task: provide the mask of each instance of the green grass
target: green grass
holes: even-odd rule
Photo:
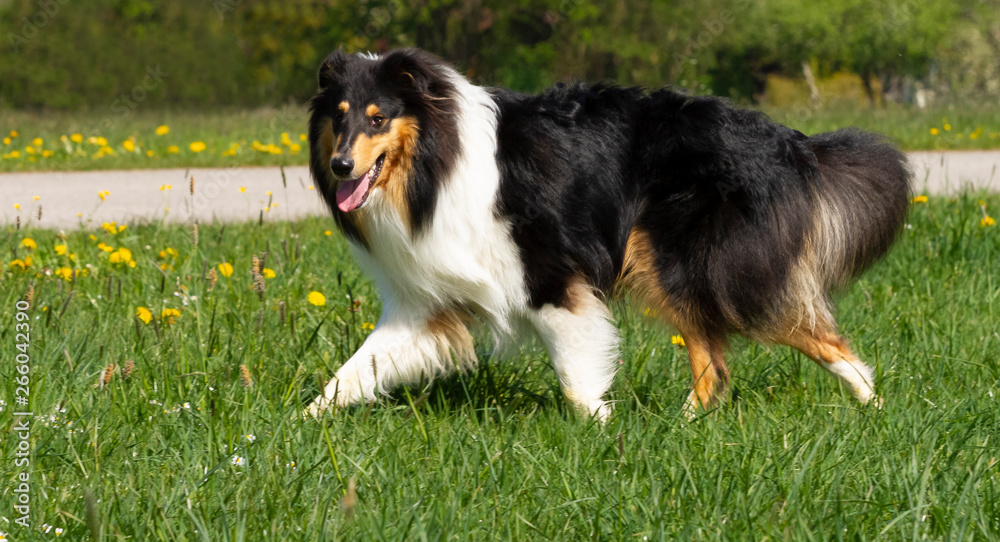
[[[234,167],[276,165],[303,165],[307,163],[308,145],[300,138],[307,130],[308,115],[305,106],[288,106],[250,111],[210,111],[195,113],[135,110],[122,117],[110,114],[32,113],[0,109],[0,171],[47,171],[203,167]],[[102,136],[113,153],[98,156],[101,146],[87,139]],[[255,150],[251,147],[256,140],[263,146],[272,145],[281,150],[281,154]],[[193,152],[190,145],[196,142],[206,143],[202,152]],[[164,125],[169,127],[169,133],[157,136],[156,129]],[[130,138],[135,146],[130,153],[122,144]],[[76,143],[68,139],[75,134],[80,134],[84,142]],[[5,145],[1,139],[10,137],[11,130],[18,134]],[[41,138],[44,142],[40,148],[32,144],[35,138]],[[234,155],[225,156],[234,144],[238,144]],[[41,157],[43,150],[52,151],[52,156]],[[298,145],[302,148],[296,154],[290,145]],[[30,145],[36,151],[33,155],[26,150]],[[284,132],[288,137],[284,145],[281,138]],[[178,147],[176,153],[170,152],[170,146]],[[20,154],[16,158],[9,156],[15,151]]]
[[[1000,334],[999,226],[983,227],[977,196],[914,205],[909,225],[890,256],[838,299],[841,328],[861,356],[876,366],[884,410],[860,407],[840,384],[797,353],[735,341],[729,356],[736,398],[727,406],[689,423],[680,413],[690,380],[685,354],[670,342],[671,333],[616,302],[624,346],[622,367],[611,393],[617,410],[604,427],[570,414],[543,351],[533,348],[506,362],[485,358],[477,373],[402,390],[370,407],[342,410],[320,422],[301,419],[298,413],[366,336],[364,323],[376,321],[381,306],[372,285],[356,268],[328,219],[245,225],[201,225],[195,245],[190,227],[134,224],[114,236],[100,229],[66,234],[8,229],[0,279],[0,374],[6,383],[0,425],[12,427],[14,406],[15,303],[34,290],[30,317],[32,460],[30,468],[32,528],[0,523],[10,540],[47,540],[42,524],[65,529],[64,540],[87,540],[90,522],[105,540],[180,541],[221,540],[917,540],[1000,540]],[[14,432],[3,440],[4,516],[13,522]],[[251,288],[251,255],[266,251],[270,278],[262,303]],[[88,275],[71,282],[46,274],[71,264],[53,249],[64,243]],[[96,244],[130,248],[136,268],[115,268]],[[25,257],[24,236],[37,242],[29,272],[10,269],[9,260]],[[231,261],[236,271],[211,289],[203,271]],[[158,317],[144,325],[133,316],[141,305]],[[306,303],[311,290],[326,294],[326,307]],[[181,310],[173,325],[158,318],[166,307]],[[103,369],[117,366],[107,386],[97,387]],[[1000,196],[984,196],[986,209],[998,212]],[[241,364],[252,374],[253,387],[241,386]],[[356,480],[356,500],[344,499],[350,480]],[[157,256],[169,246],[180,254],[176,259]],[[135,369],[126,380],[121,369],[131,359]],[[280,302],[287,307],[287,321],[281,324]],[[87,493],[92,491],[93,513],[87,513]]]
[[[159,112],[137,109],[124,116],[89,113],[34,113],[0,110],[0,141],[13,130],[19,134],[7,144],[0,143],[0,171],[82,170],[184,167],[239,167],[261,165],[303,165],[307,164],[308,146],[298,137],[306,131],[307,117],[305,106],[286,106],[281,108],[252,111],[210,111],[202,113]],[[1000,148],[1000,108],[985,106],[920,110],[892,107],[875,109],[841,106],[816,109],[806,107],[765,109],[776,120],[810,134],[854,126],[883,133],[906,150],[989,149]],[[104,136],[112,153],[98,157],[100,145],[87,142],[88,137]],[[254,141],[282,150],[280,154],[252,148]],[[83,143],[63,142],[60,138],[79,134],[85,139]],[[205,151],[193,152],[189,146],[196,141],[205,143]],[[170,126],[170,133],[160,136],[154,132],[161,125]],[[122,143],[131,139],[135,146],[131,152]],[[40,149],[32,144],[35,137],[44,140]],[[235,144],[239,146],[232,155],[224,155]],[[292,144],[303,147],[293,155]],[[52,151],[52,156],[42,157],[44,151]],[[282,133],[288,134],[288,139],[282,144]],[[178,148],[176,153],[169,152],[170,145]],[[931,133],[932,128],[939,130],[937,136]],[[27,152],[31,146],[35,154]]]

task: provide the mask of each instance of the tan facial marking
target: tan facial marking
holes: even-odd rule
[[[375,104],[371,104],[367,106],[366,112],[367,116],[372,117],[380,113],[380,109]]]
[[[346,113],[348,112],[350,108],[350,104],[346,101],[344,101],[339,104],[338,108],[341,112]]]
[[[414,117],[402,117],[391,120],[388,132],[370,136],[361,133],[353,144],[352,155],[356,165],[355,172],[366,172],[382,153],[386,155],[380,175],[372,188],[379,187],[385,192],[389,201],[397,210],[404,223],[409,224],[410,215],[406,195],[407,184],[412,170],[419,132],[419,124]]]

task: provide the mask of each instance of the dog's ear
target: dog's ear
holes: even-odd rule
[[[443,61],[432,55],[423,51],[415,49],[405,49],[393,51],[384,56],[380,64],[379,75],[389,83],[397,88],[410,90],[419,96],[427,98],[447,98],[453,85],[446,78],[446,67]]]
[[[319,70],[318,75],[318,85],[321,90],[333,85],[343,74],[350,59],[350,57],[340,47],[338,49],[326,57]]]

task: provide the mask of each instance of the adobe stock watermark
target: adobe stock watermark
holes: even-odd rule
[[[357,44],[359,49],[371,47],[372,42],[378,38],[384,33],[386,28],[398,15],[403,4],[399,0],[395,0],[388,3],[387,7],[377,7],[370,10],[368,15],[368,19],[363,27],[355,27],[354,31],[355,35],[358,39],[363,40],[363,43]]]
[[[22,23],[19,33],[9,32],[8,37],[12,49],[15,53],[20,52],[22,45],[26,44],[38,34],[40,30],[49,24],[53,18],[57,16],[61,7],[69,2],[69,0],[41,0],[37,3],[39,9],[29,16],[22,17],[20,22]]]
[[[31,462],[30,421],[33,413],[29,411],[30,383],[30,358],[29,354],[30,332],[29,301],[21,300],[15,303],[15,357],[16,367],[14,380],[16,384],[12,417],[14,422],[11,428],[11,435],[18,440],[14,455],[14,470],[20,469],[14,481],[15,485],[12,491],[14,498],[15,523],[26,528],[30,526],[30,508],[31,492],[29,467]]]
[[[736,22],[738,16],[752,6],[751,0],[738,0],[735,6],[723,9],[717,17],[702,21],[703,28],[693,37],[689,40],[686,46],[673,54],[674,68],[678,72],[685,63],[693,60],[698,53],[707,48],[724,32],[727,27]]]
[[[244,2],[242,0],[212,0],[212,6],[221,22],[225,22],[225,18]]]

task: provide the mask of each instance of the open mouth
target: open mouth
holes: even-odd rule
[[[336,195],[337,205],[340,210],[344,212],[350,212],[362,206],[368,198],[371,188],[380,175],[386,154],[382,154],[376,160],[370,169],[361,177],[356,179],[343,181],[338,188]]]

